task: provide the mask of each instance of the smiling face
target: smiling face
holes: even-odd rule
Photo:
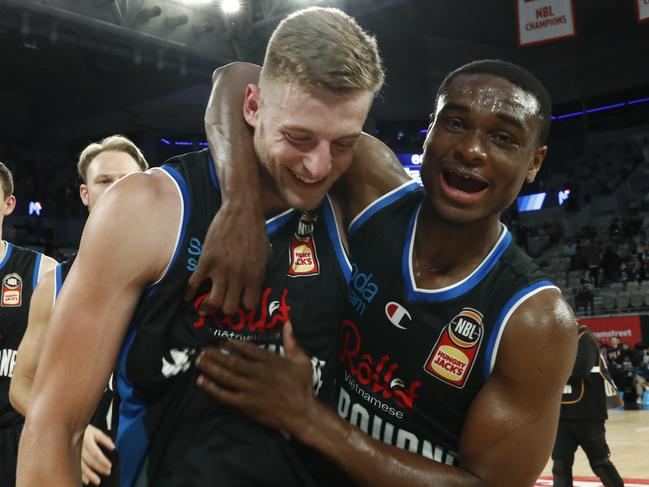
[[[293,82],[265,81],[261,89],[257,86],[249,85],[246,92],[244,115],[249,124],[255,128],[254,139],[255,150],[263,170],[267,175],[267,182],[286,206],[299,209],[310,209],[317,206],[331,186],[349,167],[372,100],[372,91],[359,89],[336,92],[322,88],[309,87]]]
[[[446,92],[440,95],[425,143],[422,170],[422,179],[436,214],[446,221],[458,224],[466,224],[491,217],[496,217],[512,203],[525,181],[533,182],[547,151],[547,146],[538,147],[540,124],[538,99],[504,79],[490,74],[461,74],[450,83]]]

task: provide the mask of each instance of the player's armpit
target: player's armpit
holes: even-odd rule
[[[25,417],[29,406],[29,397],[46,333],[54,299],[55,275],[56,269],[52,269],[43,276],[32,295],[29,312],[28,322],[26,330],[17,352],[17,357],[9,392],[11,405]]]
[[[78,485],[81,479],[80,458],[82,436],[108,380],[133,313],[144,288],[162,275],[172,256],[181,212],[180,197],[171,181],[158,170],[151,174],[134,174],[119,181],[104,194],[93,210],[84,231],[78,256],[67,278],[51,317],[32,391],[30,408],[21,439],[17,476],[19,486],[46,485]]]
[[[331,192],[335,199],[341,206],[345,221],[345,227],[348,227],[353,218],[374,201],[404,183],[410,180],[396,156],[384,143],[368,134],[363,133],[358,143],[352,163],[347,171],[334,185]]]
[[[512,315],[503,333],[493,372],[471,406],[461,435],[458,464],[481,480],[479,485],[493,487],[519,487],[532,486],[547,462],[554,443],[558,423],[562,390],[570,374],[575,357],[577,340],[577,326],[572,312],[557,289],[546,289],[529,298]]]

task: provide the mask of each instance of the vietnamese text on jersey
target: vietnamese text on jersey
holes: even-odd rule
[[[511,314],[527,298],[543,289],[554,287],[521,249],[512,243],[511,235],[504,226],[497,242],[483,261],[468,277],[453,285],[437,290],[417,288],[412,269],[413,249],[416,225],[424,195],[413,183],[406,183],[371,205],[354,220],[350,228],[350,245],[353,264],[347,307],[339,332],[336,408],[339,415],[376,439],[440,462],[455,465],[460,435],[469,407],[493,369],[501,336]]]

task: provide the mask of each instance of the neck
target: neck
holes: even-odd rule
[[[266,219],[270,218],[288,209],[289,207],[287,203],[281,198],[276,189],[275,184],[271,177],[264,171],[262,171],[261,183],[262,187],[261,201],[264,213]]]
[[[416,282],[424,287],[437,288],[452,285],[469,275],[484,259],[493,247],[501,234],[501,227],[498,215],[467,224],[458,224],[446,221],[438,215],[428,201],[425,201],[416,224],[416,235],[414,245],[413,266]]]

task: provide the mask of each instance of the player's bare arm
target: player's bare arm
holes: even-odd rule
[[[17,358],[9,393],[12,406],[24,416],[26,416],[29,405],[30,394],[45,336],[54,300],[55,272],[53,268],[43,276],[33,293],[30,305],[28,322],[26,330],[17,352]]]
[[[234,313],[241,302],[245,308],[253,308],[259,301],[261,285],[270,251],[265,226],[263,209],[258,200],[261,189],[260,177],[252,142],[251,129],[243,117],[242,102],[246,86],[250,83],[257,83],[260,67],[247,63],[231,63],[216,70],[213,75],[213,85],[204,120],[210,150],[220,184],[222,196],[222,205],[208,229],[197,268],[189,280],[186,297],[191,300],[202,282],[209,278],[213,284],[209,296],[202,302],[199,311],[204,314],[222,308],[226,314]],[[222,239],[219,235],[229,235],[229,239]]]
[[[445,465],[375,440],[340,418],[332,411],[314,398],[310,386],[310,370],[307,359],[287,333],[285,343],[286,359],[242,343],[229,343],[224,346],[226,353],[213,349],[207,351],[199,358],[197,366],[203,373],[198,384],[215,398],[239,408],[265,425],[286,431],[335,462],[362,486],[430,486],[520,487],[533,485],[548,459],[555,437],[561,394],[574,362],[577,335],[575,320],[569,307],[556,290],[544,290],[530,298],[514,312],[504,332],[493,372],[471,407],[460,442],[458,467]],[[510,469],[513,461],[517,470]]]
[[[180,213],[179,197],[172,183],[158,170],[149,174],[135,174],[123,179],[108,190],[93,210],[84,231],[77,259],[67,278],[52,314],[33,388],[29,413],[22,436],[19,454],[17,486],[43,485],[60,486],[78,485],[81,481],[80,464],[81,445],[85,429],[108,380],[133,312],[144,288],[162,276],[173,252]]]

